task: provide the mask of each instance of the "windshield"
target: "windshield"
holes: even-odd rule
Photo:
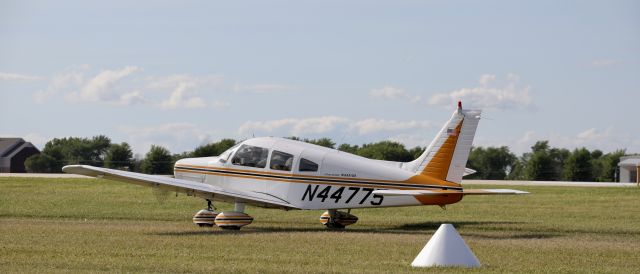
[[[236,165],[253,167],[260,168],[264,168],[266,165],[269,150],[265,148],[257,147],[258,146],[242,145],[235,154],[232,160],[232,164]]]
[[[241,145],[240,143],[239,143],[228,149],[221,154],[219,156],[220,159],[228,160],[229,157],[235,149]]]

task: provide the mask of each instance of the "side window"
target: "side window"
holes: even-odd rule
[[[314,171],[314,172],[318,170],[318,164],[315,163],[315,162],[302,158],[301,157],[299,167],[299,171]]]
[[[291,171],[293,159],[293,155],[291,154],[273,150],[270,162],[270,169],[275,170]]]
[[[246,145],[242,145],[237,151],[234,156],[232,160],[232,164],[237,165],[253,167],[260,168],[264,168],[266,165],[268,154],[268,149],[259,147]]]

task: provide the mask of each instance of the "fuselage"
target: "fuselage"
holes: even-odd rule
[[[450,190],[463,190],[460,184],[437,179],[403,169],[402,163],[373,160],[336,150],[293,140],[271,137],[247,139],[216,157],[190,158],[180,160],[175,164],[174,171],[175,178],[204,183],[223,188],[265,194],[291,204],[296,208],[307,209],[329,209],[383,207],[421,205],[444,205],[461,201],[462,195],[457,194],[437,196],[385,196],[373,194],[374,190],[383,189]]]

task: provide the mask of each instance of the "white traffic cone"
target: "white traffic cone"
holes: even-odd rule
[[[476,267],[480,267],[480,263],[476,257],[455,229],[451,224],[442,224],[411,264],[414,267],[450,266]]]

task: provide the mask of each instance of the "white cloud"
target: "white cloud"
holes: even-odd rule
[[[325,117],[315,118],[301,119],[295,123],[291,132],[293,135],[310,134],[315,134],[328,132],[333,130],[340,124],[347,123],[348,119],[342,117],[332,116],[323,116]]]
[[[146,80],[148,88],[155,89],[166,89],[173,90],[182,85],[189,85],[195,87],[202,87],[215,88],[221,84],[224,80],[224,77],[221,75],[216,75],[196,76],[184,74],[174,74],[169,76],[161,77],[148,77]]]
[[[212,107],[220,109],[227,108],[231,106],[231,103],[226,101],[216,100],[214,100],[211,104]]]
[[[640,142],[632,136],[626,133],[617,131],[614,127],[609,127],[604,129],[590,128],[576,134],[561,134],[555,133],[543,134],[539,134],[531,130],[525,132],[522,137],[514,142],[506,140],[502,143],[511,144],[510,147],[516,153],[530,152],[530,148],[536,141],[545,140],[549,140],[550,146],[555,147],[571,149],[586,147],[591,150],[595,149],[599,149],[605,152],[610,152],[619,149],[627,149],[628,153],[640,152]]]
[[[592,61],[591,64],[592,67],[610,67],[619,64],[620,62],[614,59],[598,59]]]
[[[131,94],[122,95],[120,91],[116,89],[117,83],[126,77],[134,73],[141,71],[142,69],[135,66],[127,66],[118,70],[104,70],[102,71],[92,78],[84,83],[80,90],[81,91],[68,93],[66,98],[70,101],[75,102],[102,102],[124,104],[139,101],[137,100],[131,100],[134,96]],[[141,96],[139,93],[137,97]]]
[[[148,100],[143,96],[141,91],[133,91],[135,92],[126,93],[121,95],[119,100],[120,104],[125,105],[130,105],[147,102]]]
[[[49,83],[47,87],[34,93],[34,101],[42,103],[61,93],[67,102],[80,102],[103,103],[121,105],[143,104],[155,106],[164,109],[197,108],[211,107],[217,109],[224,109],[232,105],[230,101],[217,99],[213,100],[211,93],[224,91],[228,93],[233,91],[263,93],[288,92],[295,88],[279,84],[231,85],[224,85],[224,77],[220,75],[202,75],[176,74],[165,76],[146,76],[140,73],[143,69],[136,66],[127,66],[115,69],[108,69],[91,73],[89,65],[81,65],[68,68],[50,78]],[[17,74],[0,73],[2,77],[9,79],[20,78]],[[239,96],[227,94],[227,96]]]
[[[535,138],[535,132],[531,130],[527,131],[526,131],[522,137],[516,141],[516,144],[520,146],[532,145],[536,141]]]
[[[346,132],[354,131],[361,135],[383,132],[397,131],[417,129],[422,129],[430,127],[430,123],[426,121],[401,121],[378,119],[371,118],[355,121],[342,117],[334,116],[323,116],[325,117],[305,118],[301,119],[295,118],[289,118],[266,121],[248,121],[239,127],[238,134],[243,135],[258,133],[271,133],[276,132],[298,136],[304,136],[310,134],[324,134],[339,130]]]
[[[388,140],[400,143],[405,145],[406,148],[412,148],[418,146],[423,147],[427,147],[430,143],[431,142],[433,137],[428,136],[428,134],[399,134],[388,138]]]
[[[369,94],[371,97],[385,99],[396,99],[407,98],[408,96],[407,92],[401,89],[390,86],[384,86],[384,87],[377,89],[372,89]]]
[[[88,81],[81,90],[80,95],[81,98],[86,101],[112,100],[113,88],[116,83],[123,78],[136,72],[141,71],[141,69],[135,66],[127,66],[119,70],[104,70]]]
[[[369,134],[371,133],[383,131],[392,131],[414,129],[422,128],[426,128],[430,127],[430,123],[427,121],[401,121],[378,119],[371,119],[360,120],[355,122],[350,125],[350,129],[355,130],[361,135]]]
[[[70,92],[71,90],[79,88],[82,84],[84,80],[84,74],[83,69],[87,67],[71,67],[60,73],[54,75],[46,89],[37,91],[34,95],[34,100],[38,103],[43,103],[52,97],[60,92]]]
[[[257,131],[268,132],[273,132],[285,128],[288,133],[295,136],[303,136],[307,134],[314,134],[325,133],[334,130],[337,126],[348,122],[348,119],[342,117],[332,116],[325,116],[323,117],[299,119],[294,118],[290,118],[268,121],[249,121],[240,126],[238,130],[239,134],[244,135],[253,133]]]
[[[438,105],[451,106],[460,100],[467,105],[474,107],[488,109],[519,109],[532,107],[533,103],[533,99],[530,93],[530,87],[521,88],[517,85],[519,81],[519,76],[514,74],[507,74],[507,83],[501,87],[492,86],[496,76],[487,74],[481,77],[479,81],[480,86],[472,88],[464,88],[447,93],[434,94],[427,102],[431,105]]]
[[[0,72],[0,81],[37,81],[42,79],[41,77],[35,76],[27,75],[12,73],[8,73]]]
[[[131,126],[120,126],[116,129],[129,137],[128,141],[137,153],[146,153],[150,148],[152,144],[163,146],[168,149],[173,153],[179,153],[183,151],[190,150],[194,148],[204,140],[210,139],[210,134],[200,127],[194,124],[188,123],[169,123],[160,125],[143,127]]]
[[[481,76],[479,82],[481,86],[487,86],[496,80],[496,76],[491,74],[485,74]]]
[[[201,108],[206,106],[205,100],[200,97],[194,95],[192,90],[194,87],[194,85],[190,83],[180,83],[172,92],[169,98],[161,102],[160,105],[162,108],[169,109],[174,109],[179,107],[190,108]]]
[[[211,90],[217,88],[223,81],[223,77],[218,75],[205,76],[177,75],[172,75],[165,77],[147,78],[148,83],[147,87],[152,89],[169,90],[171,91],[169,97],[161,102],[159,106],[166,109],[187,108],[202,108],[207,106],[206,100],[199,96],[199,90],[203,89],[207,89]],[[219,105],[214,105],[214,107],[219,107]]]
[[[243,85],[237,82],[234,87],[234,91],[239,92],[243,92],[266,93],[271,93],[286,92],[293,91],[295,88],[284,85],[278,84],[259,84],[247,85]]]
[[[164,77],[146,77],[144,78],[135,75],[143,70],[135,66],[127,66],[120,69],[110,70],[104,70],[91,77],[86,77],[89,66],[83,65],[69,68],[62,72],[55,75],[51,80],[47,88],[36,92],[34,96],[34,101],[42,103],[59,93],[63,93],[69,102],[86,102],[109,103],[122,105],[143,104],[152,104],[165,109],[186,108],[200,108],[208,105],[205,99],[199,96],[201,90],[213,90],[219,87],[223,80],[222,76],[217,75],[201,76],[195,76],[180,74],[171,75]],[[221,108],[229,105],[229,102],[214,101],[212,107]],[[168,92],[165,98],[161,98],[163,92]]]

